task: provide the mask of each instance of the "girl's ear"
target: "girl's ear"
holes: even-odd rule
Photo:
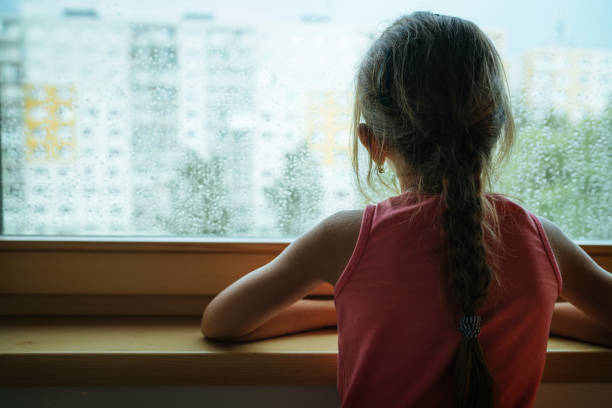
[[[358,126],[358,130],[359,140],[368,151],[373,160],[377,159],[379,155],[379,147],[377,141],[371,128],[364,123],[360,123]],[[382,162],[376,165],[383,165],[386,156],[383,151]]]
[[[358,126],[358,132],[360,141],[365,148],[369,151],[371,155],[375,152],[371,150],[376,149],[374,136],[372,131],[370,127],[369,127],[364,123],[360,123]]]

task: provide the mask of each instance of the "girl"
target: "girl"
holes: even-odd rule
[[[552,224],[500,195],[488,194],[495,148],[502,158],[512,145],[514,127],[502,64],[492,43],[475,24],[458,18],[417,11],[394,22],[371,47],[358,69],[354,115],[353,164],[358,175],[357,140],[370,152],[368,183],[375,163],[380,173],[386,160],[398,178],[402,193],[361,210],[337,212],[294,241],[275,260],[243,277],[220,293],[207,307],[202,317],[202,331],[207,338],[235,341],[252,340],[338,324],[338,390],[343,407],[492,407],[524,407],[533,405],[544,367],[549,332],[612,345],[612,277]],[[299,300],[324,282],[334,285],[334,301]],[[554,304],[560,295],[585,313],[570,305]]]

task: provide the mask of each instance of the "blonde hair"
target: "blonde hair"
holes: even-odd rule
[[[492,170],[510,153],[514,137],[514,123],[503,64],[493,44],[474,23],[455,17],[434,14],[429,12],[416,12],[400,18],[388,27],[369,49],[357,72],[353,125],[353,146],[352,159],[359,189],[364,192],[359,173],[358,141],[360,123],[364,120],[377,145],[378,157],[369,157],[367,181],[371,188],[373,162],[382,162],[383,151],[393,151],[403,159],[416,197],[420,200],[421,193],[439,193],[446,207],[442,215],[442,223],[448,255],[444,270],[451,284],[457,312],[465,316],[474,315],[485,300],[493,278],[499,283],[493,257],[487,260],[492,248],[486,237],[495,243],[499,235],[499,224],[494,205],[495,196],[490,195]],[[493,406],[493,383],[477,338],[463,337],[455,361],[455,400],[458,407]]]

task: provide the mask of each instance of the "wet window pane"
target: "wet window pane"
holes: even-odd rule
[[[397,1],[356,4],[338,0],[295,3],[290,8],[283,1],[261,0],[255,10],[249,1],[158,3],[146,11],[139,2],[79,2],[79,9],[65,9],[59,1],[13,1],[0,4],[0,49],[1,233],[9,235],[91,235],[249,237],[258,238],[295,237],[337,210],[363,207],[364,202],[354,185],[349,153],[349,127],[352,107],[353,79],[357,64],[370,43],[394,18],[414,10]],[[541,2],[519,0],[511,2],[421,2],[421,8],[468,18],[479,24],[496,43],[506,66],[517,123],[517,146],[495,189],[517,198],[529,209],[556,222],[572,239],[612,240],[612,52],[612,34],[607,18],[611,11],[606,2],[557,1]]]

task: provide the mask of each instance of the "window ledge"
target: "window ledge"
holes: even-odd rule
[[[195,317],[58,317],[0,317],[0,381],[4,386],[63,385],[330,385],[336,385],[337,333],[335,329],[324,329],[247,343],[223,343],[206,340],[199,331],[200,319]],[[612,382],[612,349],[551,336],[549,340],[543,382]]]

